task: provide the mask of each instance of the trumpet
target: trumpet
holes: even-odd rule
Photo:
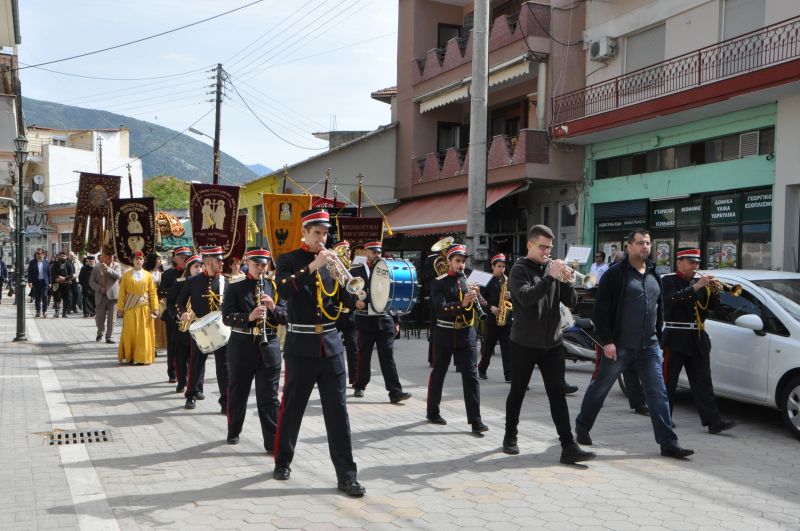
[[[327,267],[332,276],[334,276],[341,286],[345,288],[347,292],[353,295],[357,295],[361,301],[361,292],[366,297],[364,290],[365,281],[359,277],[353,277],[348,268],[343,264],[338,252],[335,258],[328,262]],[[323,244],[320,244],[323,250],[327,250]]]
[[[587,274],[583,274],[570,267],[565,265],[564,271],[559,278],[560,283],[561,282],[567,283],[574,287],[578,286],[586,289],[590,289],[596,286],[597,282],[596,277],[593,273]],[[546,267],[545,274],[548,274],[552,261],[554,260],[548,257],[545,261]],[[566,272],[567,277],[564,276]]]
[[[743,288],[740,284],[732,284],[715,278],[711,278],[708,285],[710,289],[716,293],[727,291],[733,296],[736,297],[740,296]],[[705,276],[699,273],[695,273],[694,279],[699,279]]]

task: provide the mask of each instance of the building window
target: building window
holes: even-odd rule
[[[72,233],[61,233],[60,238],[60,251],[69,252],[71,249]]]
[[[724,0],[724,6],[722,36],[722,40],[733,38],[763,27],[765,22],[765,0]]]
[[[628,36],[626,40],[625,57],[625,71],[630,72],[661,62],[665,59],[665,23],[651,28],[632,35]]]
[[[454,38],[460,38],[461,36],[462,26],[447,24],[440,24],[438,25],[437,48],[445,48],[450,40]]]
[[[438,122],[437,127],[437,153],[445,153],[450,148],[461,148],[462,144],[461,136],[461,124],[442,122]]]

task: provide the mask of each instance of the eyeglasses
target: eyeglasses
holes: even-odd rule
[[[651,246],[652,244],[652,242],[647,240],[639,240],[634,242],[633,241],[634,245],[641,246]]]
[[[548,251],[553,249],[553,246],[551,245],[538,245],[538,248],[542,251]]]

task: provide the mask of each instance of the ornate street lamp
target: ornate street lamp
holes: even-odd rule
[[[23,225],[24,221],[24,177],[23,168],[28,156],[27,148],[28,140],[21,135],[14,140],[15,150],[15,160],[18,166],[19,177],[18,182],[17,228],[17,243],[15,273],[17,284],[16,296],[17,314],[17,332],[14,341],[27,341],[25,325],[25,300],[26,286],[24,257],[25,229]]]

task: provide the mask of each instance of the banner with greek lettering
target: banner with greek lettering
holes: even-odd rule
[[[360,218],[337,217],[338,237],[338,241],[345,240],[349,242],[352,248],[373,241],[382,241],[383,229],[383,218],[380,217]]]
[[[129,199],[116,199],[111,201],[111,220],[110,229],[116,256],[119,262],[129,266],[133,266],[134,253],[139,250],[146,256],[155,251],[155,221],[154,198],[149,197]]]

